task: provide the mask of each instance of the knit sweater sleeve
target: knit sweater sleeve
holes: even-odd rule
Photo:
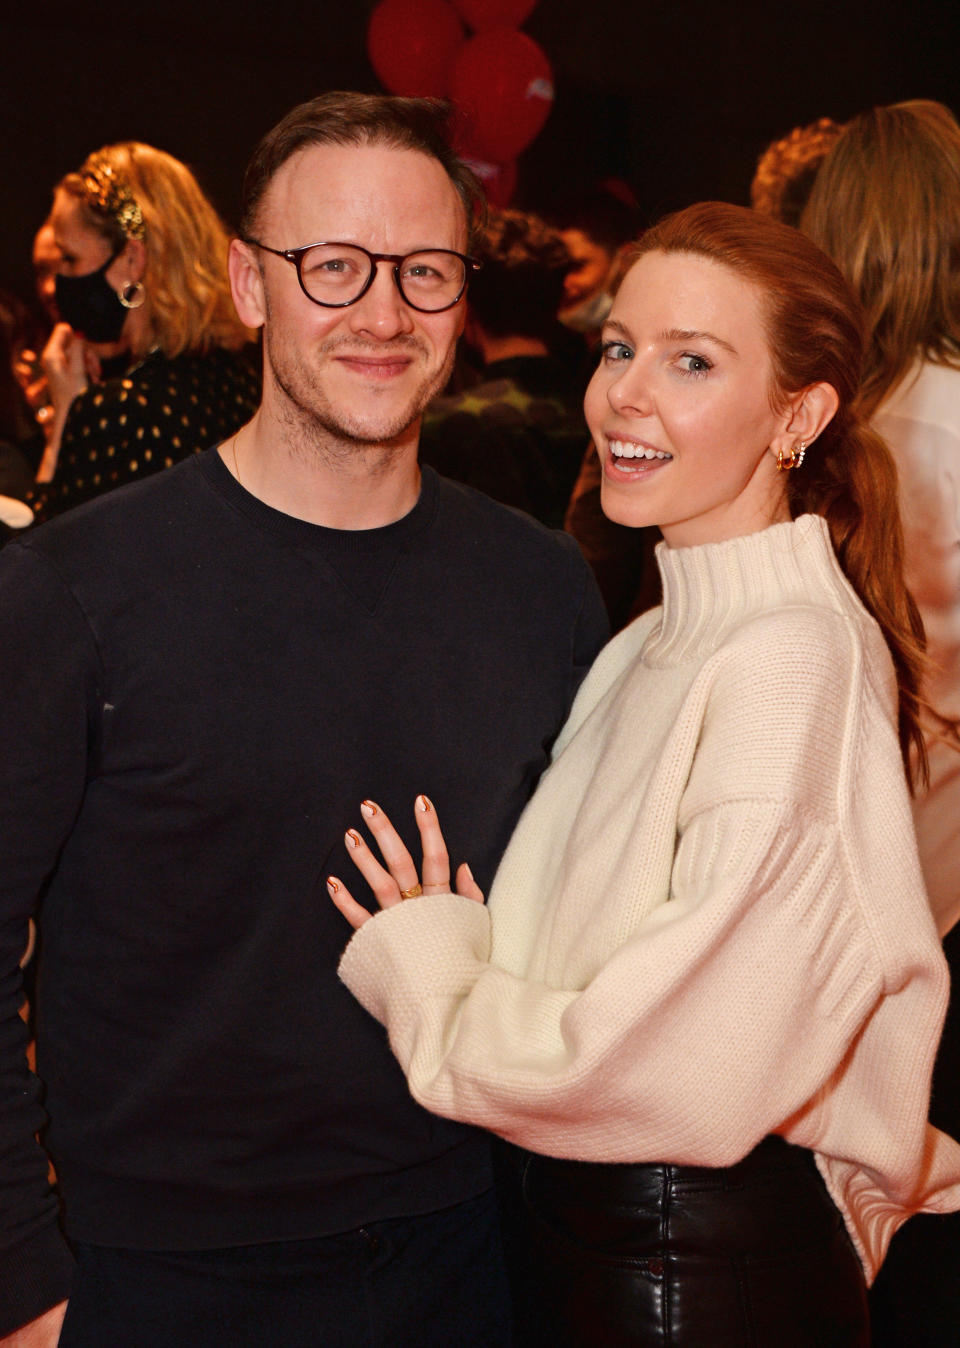
[[[903,834],[906,862],[870,859],[845,816],[862,714],[863,681],[851,674],[849,652],[819,616],[786,639],[775,623],[761,643],[778,657],[766,662],[755,641],[729,659],[709,686],[695,761],[679,805],[668,897],[641,920],[616,868],[578,912],[570,936],[585,947],[600,922],[623,933],[585,981],[539,981],[491,963],[489,917],[481,908],[451,896],[402,905],[366,924],[348,946],[340,974],[365,1006],[385,1024],[414,1096],[433,1111],[477,1123],[536,1151],[591,1161],[665,1160],[720,1166],[736,1160],[769,1131],[784,1131],[828,1083],[883,995],[887,973],[859,900],[872,883],[882,894],[905,884],[912,902],[923,901],[907,831]],[[900,965],[902,978],[930,976],[935,991],[941,974],[935,950],[921,938],[917,966]],[[577,895],[542,896],[557,909],[555,923],[571,923]],[[813,676],[783,686],[784,654]],[[640,828],[633,801],[621,796],[625,827]],[[905,795],[898,761],[886,764],[888,783]],[[499,897],[500,907],[533,901],[520,892]],[[892,731],[882,728],[885,756],[897,751]]]
[[[879,994],[880,975],[863,934],[846,911],[832,911],[837,840],[828,828],[790,809],[745,801],[716,808],[690,822],[678,850],[672,898],[606,961],[584,988],[558,988],[527,980],[489,964],[489,916],[483,908],[453,896],[439,896],[382,913],[352,938],[340,974],[369,1011],[384,1022],[415,1097],[433,1111],[480,1124],[522,1145],[547,1154],[603,1161],[667,1160],[712,1165],[730,1164],[807,1103],[841,1061],[860,1022]],[[805,1026],[802,1047],[798,1052],[797,1024]]]
[[[948,976],[923,888],[895,727],[895,683],[884,640],[865,614],[848,603],[846,613],[817,606],[770,606],[707,656],[686,681],[681,705],[669,697],[678,665],[654,667],[646,649],[579,718],[516,831],[495,882],[491,912],[451,895],[400,905],[368,922],[352,939],[340,967],[345,982],[386,1028],[416,1098],[432,1110],[476,1123],[536,1152],[591,1161],[660,1161],[718,1166],[734,1162],[771,1131],[812,1149],[871,1278],[896,1227],[911,1211],[960,1208],[960,1147],[927,1125],[930,1073],[948,993]],[[658,705],[647,734],[655,738],[644,766],[639,727]]]

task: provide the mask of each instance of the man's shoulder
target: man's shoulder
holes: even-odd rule
[[[560,554],[582,563],[582,556],[574,539],[560,530],[550,528],[523,511],[501,503],[475,488],[437,474],[439,509],[442,517],[456,525],[460,524],[471,529],[473,543],[501,541],[548,556]]]
[[[586,667],[609,636],[609,626],[604,605],[592,573],[575,540],[560,530],[552,529],[521,511],[499,503],[473,488],[438,476],[438,527],[434,534],[432,567],[442,566],[446,596],[461,595],[465,605],[508,616],[504,619],[531,633],[577,629],[577,661]]]
[[[186,524],[187,503],[203,491],[200,460],[204,455],[194,455],[182,462],[142,480],[115,489],[70,510],[26,533],[18,541],[51,559],[80,557],[120,547],[138,552],[151,546],[158,533],[166,533],[177,527],[182,534]]]

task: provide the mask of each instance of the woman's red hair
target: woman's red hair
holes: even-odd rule
[[[835,264],[800,231],[752,211],[726,203],[704,202],[668,216],[645,233],[628,255],[627,265],[648,252],[688,253],[714,260],[760,290],[773,371],[771,405],[782,406],[785,398],[821,381],[833,386],[839,398],[838,412],[807,451],[803,467],[787,474],[787,493],[792,516],[810,512],[825,516],[840,567],[883,632],[895,666],[899,695],[899,738],[908,779],[926,780],[926,757],[920,725],[920,686],[926,663],[923,625],[903,577],[904,553],[895,463],[884,441],[864,422],[858,404],[864,345],[863,315],[858,300]]]

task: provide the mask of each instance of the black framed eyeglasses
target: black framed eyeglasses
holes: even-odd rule
[[[391,262],[393,277],[401,298],[413,309],[427,313],[441,312],[456,305],[464,294],[470,274],[483,265],[469,256],[447,249],[427,249],[404,255],[372,253],[358,245],[335,242],[319,242],[287,250],[273,249],[253,238],[243,238],[244,242],[284,259],[295,266],[301,290],[313,303],[330,308],[346,307],[359,301],[372,285],[380,262]]]

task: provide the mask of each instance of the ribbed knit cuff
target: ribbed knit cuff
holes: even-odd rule
[[[381,912],[355,932],[341,958],[338,975],[367,1011],[390,1028],[394,1052],[400,1054],[392,1036],[420,1016],[425,1000],[467,994],[489,957],[491,940],[489,913],[486,906],[460,895],[450,893],[420,897],[411,902],[398,904]]]

